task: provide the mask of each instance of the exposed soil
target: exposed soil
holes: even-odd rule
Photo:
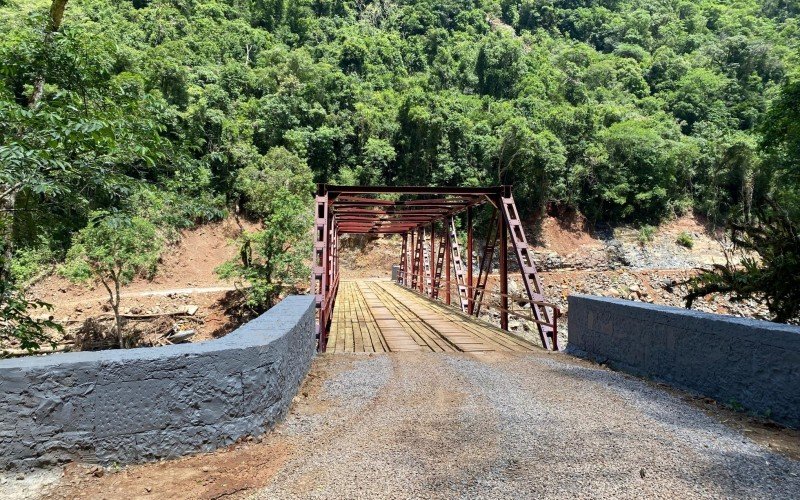
[[[576,253],[587,253],[593,250],[600,250],[604,248],[604,242],[593,235],[589,224],[580,213],[571,213],[559,218],[548,216],[540,220],[538,224],[532,223],[527,225],[533,229],[530,243],[535,251],[549,251],[565,256]]]
[[[344,235],[341,239],[341,246],[339,255],[341,270],[340,279],[385,278],[390,276],[392,264],[399,262],[402,244],[401,236],[393,236],[373,238],[360,235]]]
[[[129,317],[126,321],[126,330],[143,338],[142,345],[155,345],[170,330],[194,330],[193,342],[206,340],[226,334],[238,325],[238,319],[230,314],[230,304],[236,297],[236,283],[222,279],[214,272],[218,266],[239,255],[235,240],[243,230],[255,230],[256,224],[235,217],[224,220],[181,232],[176,242],[167,246],[162,254],[156,274],[150,279],[138,277],[122,288],[121,309]],[[100,325],[111,326],[112,315],[108,302],[108,294],[101,283],[73,283],[55,273],[39,281],[30,290],[31,295],[53,305],[52,317],[65,327],[65,334],[56,340],[68,349],[74,348],[71,344],[83,324],[89,318],[99,321]],[[196,312],[179,318],[164,315],[184,310],[189,306],[196,306]],[[107,339],[100,344],[110,344]]]
[[[703,220],[690,214],[668,222],[654,230],[652,242],[639,242],[639,228],[623,226],[603,231],[594,231],[579,213],[571,213],[558,217],[547,216],[537,223],[528,224],[528,234],[547,300],[557,304],[563,314],[558,324],[562,348],[567,342],[567,296],[574,293],[580,293],[622,298],[684,308],[687,288],[683,283],[697,273],[697,269],[725,261],[723,234],[706,230]],[[362,237],[344,237],[340,258],[342,279],[388,278],[391,273],[391,266],[399,261],[402,240],[397,235],[369,239]],[[765,306],[754,301],[732,302],[727,295],[710,295],[695,301],[693,308],[701,311],[762,319],[769,319],[769,314]],[[533,339],[534,324],[511,317],[510,329]],[[516,265],[511,259],[510,294],[524,295],[521,281],[513,271]],[[499,293],[496,253],[488,283],[488,291]],[[482,315],[483,319],[499,325],[499,313],[486,309]],[[677,243],[678,235],[687,233],[694,243],[691,249]],[[476,242],[474,261],[477,267],[482,242]],[[487,297],[488,303],[498,305],[497,297]]]

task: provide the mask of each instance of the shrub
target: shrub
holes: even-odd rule
[[[90,223],[75,236],[74,243],[67,256],[67,263],[62,272],[74,280],[83,281],[93,277],[100,281],[108,293],[110,304],[114,312],[116,329],[120,348],[124,348],[125,344],[120,315],[120,287],[138,274],[143,273],[153,274],[162,248],[162,239],[153,223],[141,217],[120,213],[96,212],[91,215]]]
[[[639,243],[643,246],[648,243],[653,241],[655,233],[655,228],[650,225],[644,225],[639,229],[638,239]]]
[[[683,231],[677,236],[676,243],[688,249],[692,249],[694,244],[692,236],[688,232]]]

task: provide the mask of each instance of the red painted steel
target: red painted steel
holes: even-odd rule
[[[462,312],[467,312],[469,308],[468,290],[465,284],[465,270],[461,259],[457,233],[454,219],[450,217],[448,223],[448,237],[449,247],[453,269],[456,277],[456,287],[459,298],[459,302]],[[448,264],[448,271],[447,282],[450,282],[449,272],[450,268]],[[467,273],[471,280],[471,272]],[[447,287],[449,297],[450,286]]]
[[[488,281],[488,276],[491,270],[495,247],[496,242],[499,237],[499,226],[497,223],[497,214],[494,212],[486,234],[484,249],[480,264],[476,286],[473,291],[472,314],[477,317],[479,315],[484,296],[485,289]]]
[[[553,324],[553,317],[550,313],[550,309],[538,306],[536,302],[545,300],[542,291],[542,286],[535,267],[510,189],[501,195],[500,202],[501,210],[503,214],[504,226],[508,230],[521,272],[522,280],[528,296],[531,301],[531,309],[534,316],[539,322],[537,324],[541,340],[544,346],[549,349],[557,350],[557,340],[549,324]],[[502,306],[507,309],[507,305]]]
[[[433,285],[431,291],[431,298],[438,298],[439,290],[441,282],[441,278],[445,263],[446,243],[443,239],[446,238],[442,235],[439,242],[438,250],[433,277]],[[432,237],[431,241],[433,242],[434,231],[432,231]]]
[[[557,350],[556,331],[557,307],[544,301],[541,285],[525,238],[509,186],[470,188],[414,186],[381,187],[375,186],[331,186],[320,184],[316,199],[314,252],[311,284],[318,311],[319,350],[325,350],[328,328],[338,289],[339,277],[339,235],[349,233],[374,234],[400,234],[403,238],[398,282],[432,298],[438,298],[445,281],[444,301],[450,303],[451,285],[457,289],[460,309],[476,316],[480,313],[496,248],[499,244],[501,326],[508,330],[508,316],[515,313],[509,310],[507,249],[509,241],[516,255],[534,321],[538,325],[543,344]],[[473,209],[488,202],[493,209],[476,281],[473,275]],[[466,210],[467,264],[463,264],[453,217]],[[441,221],[443,229],[436,254],[436,225]],[[390,194],[394,200],[371,197]],[[451,269],[455,275],[455,282],[451,278]]]

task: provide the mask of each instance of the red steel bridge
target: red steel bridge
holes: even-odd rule
[[[509,331],[509,315],[533,322],[536,326],[541,343],[546,349],[557,350],[557,320],[560,313],[557,306],[546,301],[513,198],[511,186],[472,187],[372,186],[339,186],[319,184],[316,198],[314,252],[311,288],[317,299],[319,351],[326,351],[333,312],[340,286],[339,251],[340,236],[344,234],[396,234],[401,236],[402,243],[397,284],[422,296],[456,307],[463,314],[477,317],[483,307],[494,307],[499,313],[501,330]],[[474,228],[479,209],[488,212],[488,227],[476,266],[472,256],[476,254]],[[499,293],[490,291],[488,284],[496,254],[499,271]],[[526,296],[509,295],[509,276],[521,279]],[[464,260],[456,228],[457,218],[462,220],[466,235]],[[516,266],[510,271],[508,254],[513,251]],[[509,304],[526,304],[525,308],[512,310]]]

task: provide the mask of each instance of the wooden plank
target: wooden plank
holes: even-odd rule
[[[443,339],[431,328],[410,311],[402,302],[398,301],[384,290],[381,286],[374,285],[373,289],[385,304],[391,309],[392,313],[406,329],[414,332],[424,344],[429,349],[436,352],[449,351],[451,352],[457,350],[456,348]]]
[[[366,304],[387,344],[389,350],[393,352],[402,351],[415,351],[420,350],[420,344],[397,320],[383,303],[374,293],[367,284],[361,282],[357,284]]]
[[[418,316],[461,349],[466,351],[489,350],[501,350],[526,351],[534,349],[533,345],[509,335],[464,315],[460,314],[446,306],[437,304],[423,298],[395,284],[387,282],[379,285],[394,296],[404,304],[409,305]]]
[[[375,352],[426,351],[443,352],[464,351],[469,352],[493,350],[528,351],[534,349],[533,345],[456,311],[442,304],[437,304],[425,299],[410,291],[391,282],[377,281],[362,282],[342,281],[332,319],[328,350],[333,353],[348,352]]]

